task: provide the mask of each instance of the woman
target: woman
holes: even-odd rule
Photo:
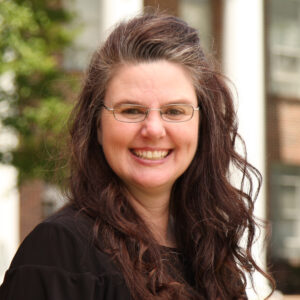
[[[237,131],[232,98],[223,78],[204,56],[196,30],[175,17],[157,14],[145,14],[117,26],[100,49],[95,54],[91,62],[84,85],[73,115],[71,133],[71,150],[70,203],[62,210],[38,226],[25,240],[18,251],[6,275],[0,294],[0,299],[53,299],[57,300],[104,299],[245,299],[246,274],[256,270],[270,279],[255,263],[250,252],[256,228],[253,213],[252,177],[261,182],[260,173],[234,150]],[[229,180],[229,165],[235,166],[242,174],[242,186],[247,182],[250,188],[248,192],[233,187]],[[239,243],[245,230],[247,234],[247,246],[244,250]]]

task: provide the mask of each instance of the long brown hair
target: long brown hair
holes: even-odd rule
[[[272,279],[258,267],[251,254],[251,248],[254,240],[256,225],[253,214],[254,203],[257,193],[254,186],[260,187],[261,176],[257,169],[250,165],[235,149],[236,138],[239,138],[232,97],[225,79],[203,53],[197,31],[176,17],[157,13],[147,13],[116,26],[103,45],[95,52],[88,70],[83,88],[73,114],[71,132],[71,175],[70,179],[71,203],[91,217],[94,221],[94,231],[95,245],[110,254],[122,272],[133,299],[241,299],[245,297],[246,278],[245,272],[251,274],[255,269],[269,279]],[[175,221],[175,232],[178,249],[186,259],[194,282],[192,289],[185,281],[171,274],[165,266],[162,251],[143,221],[130,205],[126,197],[126,189],[120,180],[106,162],[102,149],[97,140],[97,132],[101,107],[107,84],[120,65],[134,63],[155,61],[164,60],[181,64],[189,71],[193,79],[201,112],[201,125],[199,131],[199,144],[194,158],[189,167],[173,186],[170,202],[172,216]],[[236,189],[230,182],[229,166],[234,166],[241,175],[241,187]],[[247,242],[245,248],[240,247],[240,241],[245,232]]]

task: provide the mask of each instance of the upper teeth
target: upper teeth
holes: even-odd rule
[[[150,151],[134,150],[134,154],[138,156],[139,157],[149,159],[160,159],[166,157],[168,153],[169,152],[164,150],[160,151]]]

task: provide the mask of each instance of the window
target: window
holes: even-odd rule
[[[299,169],[299,174],[280,169],[274,170],[271,183],[272,185],[272,205],[270,206],[271,212],[271,218],[273,230],[273,235],[272,250],[273,256],[287,260],[288,260],[291,265],[300,265],[300,200],[300,167]]]
[[[211,50],[213,41],[212,40],[212,11],[211,2],[207,0],[180,0],[179,3],[179,17],[187,21],[190,25],[199,30],[199,32],[203,47],[207,51]]]
[[[269,25],[270,31],[268,36],[269,38],[269,62],[270,70],[269,83],[270,93],[286,97],[300,98],[300,30],[300,0],[290,0],[286,1],[278,0],[273,0],[269,2],[268,10],[269,14]]]
[[[102,34],[100,21],[101,4],[101,0],[64,0],[64,4],[69,10],[75,14],[74,23],[72,26],[78,33],[73,45],[65,52],[64,59],[64,65],[66,69],[75,70],[84,70],[87,66],[93,52],[96,48],[100,42],[101,34]]]
[[[273,164],[271,170],[271,189],[269,210],[272,227],[272,233],[269,259],[270,259],[271,270],[277,282],[277,288],[283,292],[289,294],[300,294],[299,280],[300,272],[300,197],[300,166],[289,166],[281,164]]]

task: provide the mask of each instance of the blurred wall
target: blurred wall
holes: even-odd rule
[[[18,191],[16,186],[17,180],[17,171],[14,167],[8,166],[0,165],[0,283],[2,282],[4,274],[10,263],[10,261],[14,254],[16,250],[19,243],[19,196]]]

